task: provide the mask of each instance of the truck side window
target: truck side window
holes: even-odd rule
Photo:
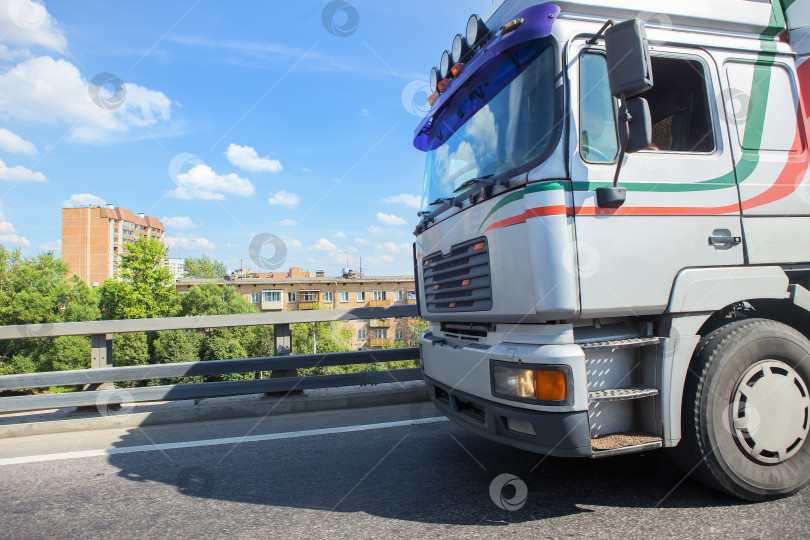
[[[688,152],[709,153],[714,151],[715,143],[710,112],[705,70],[703,64],[698,61],[658,57],[653,56],[652,61],[654,80],[654,87],[642,96],[648,100],[651,112],[653,128],[652,138],[654,150],[677,152]]]
[[[580,147],[582,159],[592,163],[609,163],[614,161],[618,153],[618,142],[615,116],[616,112],[614,101],[611,95],[608,78],[606,57],[601,54],[587,53],[582,55],[580,62]]]

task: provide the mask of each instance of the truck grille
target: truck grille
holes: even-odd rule
[[[492,296],[488,244],[486,238],[479,238],[452,247],[450,253],[446,256],[439,252],[424,258],[424,266],[423,273],[424,279],[426,310],[432,312],[486,311],[492,309]]]

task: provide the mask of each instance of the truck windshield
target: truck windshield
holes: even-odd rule
[[[533,59],[509,84],[473,115],[439,147],[434,139],[432,146],[438,146],[427,153],[426,171],[421,210],[426,211],[436,210],[442,199],[454,197],[474,187],[472,180],[501,175],[531,162],[546,152],[551,143],[559,113],[555,97],[556,74],[553,48],[547,40],[525,44],[524,48],[535,48],[531,55]],[[489,75],[463,99],[469,101],[476,97],[476,93],[498,85],[498,79],[508,75],[509,70],[515,71],[516,57],[510,57],[492,68]],[[431,137],[436,138],[449,131],[442,126],[451,123],[452,110],[439,119]]]

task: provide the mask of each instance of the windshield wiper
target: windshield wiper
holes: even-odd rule
[[[496,183],[492,178],[496,175],[493,174],[484,176],[468,180],[462,183],[459,187],[455,189],[453,193],[457,193],[475,185],[481,183],[483,183],[490,186]]]
[[[430,206],[434,206],[448,204],[453,204],[455,200],[454,198],[438,198],[438,199],[431,203],[430,202]]]

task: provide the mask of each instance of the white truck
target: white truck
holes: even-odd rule
[[[492,440],[547,455],[599,457],[669,447],[684,470],[710,486],[747,500],[765,500],[795,493],[810,481],[810,137],[810,0],[501,0],[483,18],[473,15],[431,74],[431,110],[415,130],[414,147],[427,153],[426,173],[414,257],[421,315],[432,324],[420,339],[424,375],[432,399],[444,414],[464,427]]]

